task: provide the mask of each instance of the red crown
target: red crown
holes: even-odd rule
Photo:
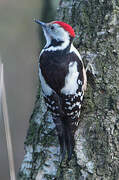
[[[58,24],[62,27],[67,31],[68,31],[71,37],[75,37],[75,33],[72,27],[68,24],[64,22],[60,21],[54,21],[53,24]]]

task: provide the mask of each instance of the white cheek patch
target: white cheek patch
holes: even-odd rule
[[[48,85],[45,80],[43,76],[42,75],[40,67],[39,70],[39,75],[40,79],[43,92],[46,96],[48,96],[52,95],[53,91]]]
[[[79,72],[77,70],[77,62],[75,61],[76,62],[71,62],[69,65],[69,72],[65,78],[65,85],[61,90],[62,93],[66,95],[73,94],[75,94],[78,88],[77,80],[79,75]]]

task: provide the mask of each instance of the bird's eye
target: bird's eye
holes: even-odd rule
[[[54,26],[51,26],[51,30],[55,29],[54,28]]]

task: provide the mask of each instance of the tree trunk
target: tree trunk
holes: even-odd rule
[[[85,64],[90,63],[93,71],[96,72],[95,83],[88,83],[87,91],[86,91],[81,114],[79,128],[76,133],[75,142],[75,153],[72,159],[68,165],[64,164],[60,165],[60,151],[58,139],[56,135],[55,125],[49,112],[47,112],[42,96],[41,89],[39,91],[33,113],[31,117],[28,131],[25,143],[25,156],[19,172],[19,179],[26,180],[104,180],[119,180],[119,55],[118,57],[119,49],[119,0],[61,0],[57,14],[57,19],[64,21],[72,25],[76,33],[74,44],[82,56]]]

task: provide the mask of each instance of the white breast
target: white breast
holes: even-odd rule
[[[67,95],[70,94],[75,94],[77,89],[78,89],[77,78],[78,80],[79,72],[77,70],[77,62],[76,61],[74,62],[70,62],[69,67],[69,72],[65,78],[65,85],[61,90],[62,93]]]
[[[40,79],[43,92],[46,96],[50,96],[53,92],[53,91],[46,82],[41,72],[41,69],[39,67],[39,75]]]

